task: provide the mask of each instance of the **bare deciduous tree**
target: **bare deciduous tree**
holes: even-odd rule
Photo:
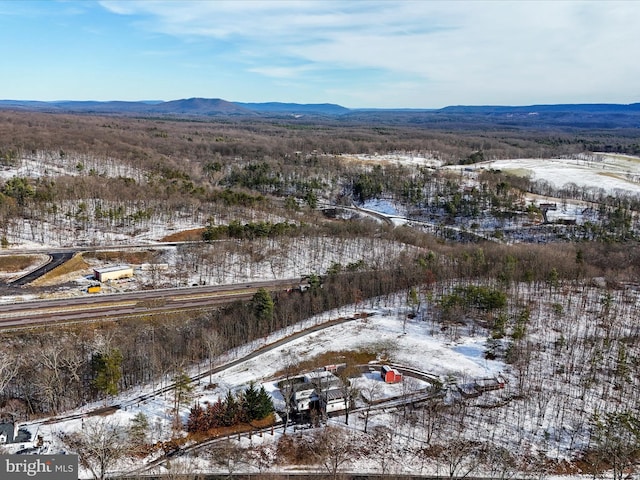
[[[367,406],[364,412],[364,416],[365,418],[363,431],[367,434],[368,425],[371,409],[376,400],[381,394],[381,383],[378,379],[376,373],[373,377],[377,377],[366,386],[361,393],[366,396],[365,401]]]
[[[215,443],[207,453],[210,460],[214,465],[223,468],[227,471],[230,478],[231,478],[241,465],[247,463],[248,457],[247,450],[241,446],[234,440],[227,438]]]
[[[19,367],[17,357],[6,352],[0,352],[0,396],[3,394],[4,390],[9,383],[14,377],[17,373]]]
[[[80,463],[84,468],[88,469],[96,480],[102,480],[106,477],[108,472],[125,454],[127,450],[127,440],[126,430],[117,423],[108,417],[85,420],[81,430],[75,432],[61,434],[59,439],[73,452],[78,454]]]
[[[315,437],[313,452],[317,460],[326,470],[333,480],[338,478],[340,470],[346,463],[357,458],[359,454],[355,446],[354,440],[348,432],[340,428],[334,427],[326,427]]]
[[[224,346],[224,340],[216,330],[211,330],[206,332],[203,338],[203,342],[206,348],[209,361],[209,384],[212,384],[212,380],[213,360],[215,356],[219,354],[222,350]]]
[[[395,455],[394,440],[394,432],[389,428],[382,426],[375,426],[372,430],[373,441],[372,443],[376,447],[370,452],[375,458],[376,462],[380,469],[380,473],[384,475],[388,474],[394,462]]]
[[[423,454],[428,457],[436,460],[438,470],[443,469],[446,475],[450,478],[464,478],[470,475],[479,465],[482,459],[480,447],[477,443],[459,437],[450,440],[445,443],[431,446],[423,450]]]

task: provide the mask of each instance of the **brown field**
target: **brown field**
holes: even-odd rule
[[[46,255],[11,255],[9,256],[0,256],[0,272],[13,273],[28,269],[30,267],[35,268],[37,265],[46,261],[47,257]]]
[[[350,366],[366,364],[373,360],[376,360],[377,356],[376,352],[361,350],[348,350],[344,351],[334,351],[326,352],[310,359],[297,363],[292,369],[298,373],[307,372],[327,365],[331,365],[345,363]],[[284,377],[287,373],[284,370],[274,373],[274,378]]]
[[[159,252],[152,250],[132,250],[130,251],[105,251],[87,252],[82,255],[86,258],[91,258],[105,262],[110,262],[134,264],[152,263],[159,256]]]
[[[206,228],[198,228],[174,233],[164,237],[159,241],[166,242],[171,242],[194,241],[202,241],[202,234]]]

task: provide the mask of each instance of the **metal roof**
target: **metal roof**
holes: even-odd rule
[[[100,273],[100,274],[105,273],[113,272],[123,270],[129,270],[133,268],[129,265],[117,265],[115,266],[104,267],[98,268],[94,268],[94,271]]]

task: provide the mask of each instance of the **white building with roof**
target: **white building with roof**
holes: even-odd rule
[[[106,282],[112,280],[116,280],[126,278],[130,278],[134,276],[134,272],[133,268],[129,265],[114,265],[116,266],[103,267],[94,269],[94,276],[98,281],[102,282]]]

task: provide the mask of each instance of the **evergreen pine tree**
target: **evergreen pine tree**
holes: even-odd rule
[[[131,442],[135,446],[140,446],[144,445],[147,441],[147,436],[149,428],[149,423],[148,419],[144,413],[140,412],[135,415],[131,422],[129,429],[129,435]]]
[[[270,293],[264,288],[260,288],[255,293],[252,300],[254,312],[259,321],[266,321],[270,322],[273,318],[274,310],[274,303]]]
[[[255,386],[253,382],[251,382],[248,388],[244,392],[242,396],[242,414],[243,420],[249,422],[255,419],[259,419],[259,393]]]
[[[109,395],[116,395],[118,392],[118,384],[122,375],[121,370],[121,366],[123,358],[121,352],[117,349],[113,349],[106,353],[97,353],[93,355],[92,362],[92,367],[95,373],[95,377],[93,383],[94,387],[99,391]]]
[[[274,412],[274,408],[273,403],[271,398],[262,385],[258,393],[258,404],[257,419],[261,419],[265,418]]]
[[[193,387],[191,383],[191,379],[182,369],[174,378],[174,402],[175,424],[176,428],[181,427],[180,412],[181,407],[191,402],[192,398]]]
[[[238,422],[239,418],[239,407],[238,403],[236,399],[230,391],[228,391],[224,402],[225,409],[223,417],[223,426],[230,426],[234,425]]]

